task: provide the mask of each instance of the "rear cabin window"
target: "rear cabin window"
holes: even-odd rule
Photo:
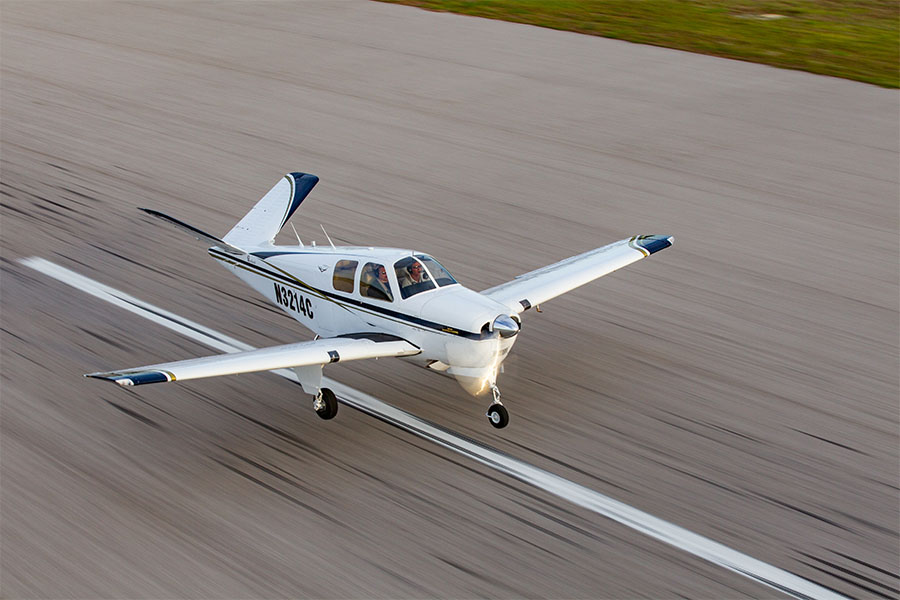
[[[333,275],[333,286],[336,291],[348,292],[352,293],[354,288],[354,276],[358,265],[358,261],[350,260],[341,260],[335,265]]]
[[[383,265],[374,263],[367,263],[363,268],[360,275],[360,296],[371,298],[392,302],[393,296],[385,267]]]

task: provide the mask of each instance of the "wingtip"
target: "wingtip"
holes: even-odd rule
[[[89,373],[82,376],[88,378],[92,378],[112,382],[122,386],[133,386],[134,382],[130,379],[126,377],[117,376],[107,373]]]
[[[674,236],[668,235],[641,235],[634,238],[631,242],[649,255],[669,247],[673,245],[674,241]]]
[[[115,373],[109,372],[98,372],[94,373],[88,373],[83,375],[83,377],[103,380],[110,381],[115,381],[119,375]]]
[[[86,374],[83,376],[113,382],[121,386],[131,386],[175,381],[175,377],[173,374],[161,371],[145,371],[141,372],[120,373],[118,372],[102,372]]]

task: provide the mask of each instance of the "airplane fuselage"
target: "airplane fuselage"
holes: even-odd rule
[[[497,371],[515,341],[519,323],[517,315],[511,317],[506,306],[459,284],[431,256],[407,250],[389,248],[341,247],[268,246],[248,249],[240,255],[213,248],[209,250],[211,256],[305,327],[321,337],[372,335],[401,338],[419,347],[422,353],[402,359],[456,378],[465,390],[474,395],[488,392],[495,383]],[[407,265],[416,264],[423,273],[418,284],[411,283]],[[384,268],[379,282],[379,266]]]

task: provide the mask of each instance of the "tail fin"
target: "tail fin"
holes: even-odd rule
[[[235,246],[246,247],[270,243],[320,179],[316,175],[294,172],[286,175],[265,195],[235,227],[224,236],[224,241]]]

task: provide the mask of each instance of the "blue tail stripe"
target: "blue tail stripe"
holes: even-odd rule
[[[315,175],[298,172],[291,172],[288,176],[292,178],[294,183],[294,192],[290,206],[281,225],[283,227],[304,200],[319,181],[319,178]]]

